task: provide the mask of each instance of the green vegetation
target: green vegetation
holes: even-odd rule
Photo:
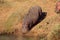
[[[5,28],[9,30],[11,27],[20,21],[20,17],[17,13],[13,13],[7,20],[5,23]]]
[[[46,19],[44,19],[45,20],[39,23],[35,26],[35,28],[33,28],[34,29],[33,31],[36,30],[37,31],[37,33],[35,32],[30,34],[30,35],[32,34],[33,35],[35,36],[34,34],[37,34],[38,36],[37,37],[23,37],[21,38],[19,37],[19,39],[18,40],[22,39],[22,40],[59,40],[60,37],[60,24],[59,23],[60,22],[59,20],[60,20],[59,16],[60,17],[60,15],[58,15],[56,16],[55,14],[57,13],[51,11],[54,11],[53,9],[54,9],[53,7],[55,6],[55,3],[57,0],[42,0],[41,1],[39,0],[37,1],[37,0],[34,0],[32,1],[31,0],[29,2],[27,2],[28,0],[12,0],[12,2],[8,2],[11,1],[11,0],[8,0],[8,1],[7,0],[0,0],[0,7],[2,9],[5,11],[5,9],[9,8],[10,9],[11,5],[13,10],[11,12],[16,11],[9,16],[9,17],[7,17],[8,19],[5,21],[5,23],[1,25],[5,25],[3,27],[7,28],[5,30],[6,32],[13,32],[15,29],[11,29],[11,27],[15,26],[18,22],[22,21],[23,17],[24,17],[28,10],[27,9],[29,9],[31,6],[38,5],[41,6],[43,10],[43,12],[47,12],[47,16]],[[7,37],[6,36],[4,37],[4,36],[3,37],[1,36],[0,39],[5,40],[6,37],[6,40],[9,40],[9,38]],[[49,24],[47,25],[47,23],[46,22],[49,22]],[[46,35],[45,30],[48,34]],[[5,13],[4,16],[6,16]],[[40,25],[42,23],[42,25]],[[42,29],[41,31],[40,29]],[[41,36],[40,34],[42,34]],[[12,38],[11,40],[13,40]],[[21,2],[23,2],[21,3]],[[45,5],[45,4],[47,4]],[[50,5],[50,4],[52,4]],[[4,8],[6,8],[4,9]],[[2,12],[3,13],[3,11]],[[4,17],[2,16],[2,17]],[[3,18],[3,19],[5,19]],[[4,21],[2,20],[2,21]],[[53,28],[51,29],[51,28]],[[48,30],[48,29],[50,29]],[[11,37],[13,37],[11,36]],[[20,3],[19,2],[20,2]],[[2,18],[1,18],[2,19]],[[0,20],[1,21],[1,20]],[[0,22],[1,23],[1,22]],[[20,35],[19,35],[20,36]]]
[[[12,6],[11,5],[8,1],[4,0],[0,0],[0,7],[8,6]]]
[[[49,36],[48,35],[48,40],[60,40],[60,24],[56,25],[53,29],[52,27],[52,31],[48,34]]]
[[[14,1],[22,2],[29,1],[27,0],[16,0]]]

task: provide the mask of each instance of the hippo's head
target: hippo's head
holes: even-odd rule
[[[29,29],[28,30],[28,25],[24,24],[23,26],[22,24],[22,32],[23,34],[27,33]]]

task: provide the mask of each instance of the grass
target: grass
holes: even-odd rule
[[[48,30],[45,30],[45,29],[47,29],[47,26],[48,26],[49,30],[51,26],[51,24],[54,24],[56,22],[55,19],[57,19],[58,20],[58,17],[55,18],[55,16],[52,17],[52,16],[49,15],[49,12],[50,14],[53,15],[53,12],[51,11],[55,2],[56,2],[56,0],[49,0],[49,1],[46,0],[46,1],[45,0],[42,1],[42,0],[40,1],[38,0],[35,3],[34,0],[32,2],[27,0],[16,0],[17,1],[17,3],[14,2],[12,3],[11,4],[8,1],[5,1],[3,2],[3,1],[0,1],[0,7],[4,7],[5,8],[4,6],[6,6],[6,8],[10,6],[13,5],[14,8],[17,8],[19,6],[19,8],[18,9],[21,9],[17,11],[17,9],[16,10],[14,13],[12,13],[12,15],[10,17],[9,16],[4,25],[4,27],[7,29],[7,31],[12,31],[13,29],[10,28],[17,24],[17,23],[23,19],[23,16],[26,14],[27,10],[29,7],[32,6],[36,4],[36,5],[38,4],[39,5],[43,8],[43,12],[45,10],[45,12],[47,12],[48,15],[47,16],[49,18],[41,22],[41,23],[38,24],[36,27],[36,28],[33,29],[36,30],[37,32],[39,32],[39,35],[41,32],[39,32],[40,29],[44,29],[44,31],[48,32]],[[24,40],[46,40],[46,38],[49,40],[51,40],[54,39],[54,36],[55,38],[59,37],[60,34],[58,30],[60,30],[60,25],[54,25],[52,26],[53,27],[51,31],[49,31],[50,33],[48,34],[49,36],[46,37],[47,36],[43,37],[43,35],[37,37],[23,37]],[[48,25],[45,25],[46,21],[48,20],[49,23]],[[50,2],[51,2],[51,9],[49,5],[50,5]],[[23,3],[19,3],[19,2],[23,2]],[[28,1],[28,2],[25,2],[25,1]],[[42,23],[42,26],[40,25]],[[46,5],[44,3],[46,3]],[[56,23],[56,24],[59,22]],[[43,30],[40,30],[43,31]],[[34,33],[37,34],[37,33]],[[17,5],[18,4],[18,6]],[[47,5],[47,4],[49,4]],[[11,11],[11,12],[13,12]],[[47,3],[46,2],[47,2]],[[13,3],[14,3],[14,4]],[[15,5],[16,4],[16,5]],[[26,5],[25,5],[26,4]],[[53,4],[53,5],[52,5]],[[14,5],[15,5],[15,6]],[[20,8],[21,7],[21,8]],[[15,9],[14,9],[15,10]],[[16,12],[17,11],[17,12]],[[32,35],[33,35],[33,34]],[[20,39],[19,40],[20,40]]]
[[[27,0],[16,0],[14,1],[22,2],[29,1]]]
[[[0,0],[0,7],[8,6],[12,6],[11,5],[8,1],[2,0]]]
[[[52,27],[52,31],[47,35],[50,35],[46,37],[48,37],[48,40],[60,40],[60,24],[56,25],[53,29]]]
[[[8,29],[9,29],[18,22],[19,22],[20,18],[18,14],[16,13],[12,13],[12,14],[7,20],[5,23],[5,27]]]

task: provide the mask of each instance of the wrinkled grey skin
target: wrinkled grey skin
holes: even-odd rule
[[[27,14],[23,19],[22,29],[22,33],[24,33],[24,34],[28,32],[30,27],[32,27],[32,25],[36,23],[38,21],[39,17],[42,13],[42,11],[41,7],[37,6],[33,6],[35,7],[31,7],[28,12]]]

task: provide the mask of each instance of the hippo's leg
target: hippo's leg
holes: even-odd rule
[[[33,21],[31,21],[31,22],[28,26],[28,31],[31,30],[32,26],[33,28],[32,24],[33,26]]]
[[[22,30],[23,35],[24,34],[28,33],[31,29],[33,24],[33,21],[31,21],[28,25],[23,27]]]

